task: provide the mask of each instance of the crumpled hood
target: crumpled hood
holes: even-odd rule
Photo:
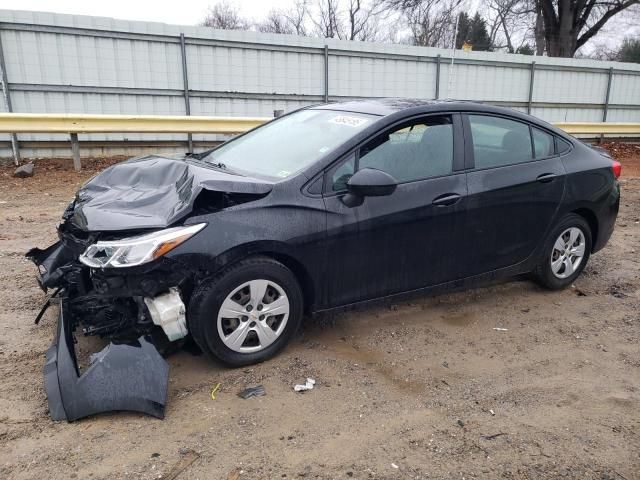
[[[265,195],[271,191],[273,184],[263,180],[231,174],[187,162],[184,157],[176,158],[157,156],[146,156],[133,159],[114,165],[95,176],[79,190],[69,220],[80,229],[87,231],[111,231],[150,228],[162,228],[168,226],[192,212],[194,201],[202,190],[247,194]]]

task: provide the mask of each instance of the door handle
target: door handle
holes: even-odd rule
[[[448,193],[439,196],[435,198],[432,202],[433,205],[438,206],[449,206],[454,204],[458,202],[462,198],[461,195],[454,193]]]
[[[557,175],[553,173],[544,173],[540,175],[539,175],[536,180],[541,183],[546,183],[550,182],[555,179]]]

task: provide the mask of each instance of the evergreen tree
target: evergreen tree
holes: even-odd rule
[[[521,46],[517,48],[515,53],[519,54],[528,55],[532,55],[534,54],[534,50],[532,46],[528,43],[526,43]]]
[[[475,51],[492,51],[492,46],[491,41],[487,29],[485,20],[484,20],[477,11],[473,18],[469,17],[465,12],[460,12],[458,20],[458,32],[456,38],[456,48],[460,49],[465,42],[470,43]]]
[[[636,38],[626,38],[624,39],[617,56],[619,61],[624,62],[640,63],[640,37]]]
[[[471,20],[469,16],[465,12],[461,12],[458,17],[458,23],[456,41],[456,49],[461,49],[465,41],[470,42],[471,32]]]

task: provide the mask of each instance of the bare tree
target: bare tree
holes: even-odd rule
[[[316,13],[311,15],[311,20],[314,26],[315,35],[325,38],[341,38],[342,25],[340,20],[339,9],[339,0],[317,0]]]
[[[451,46],[454,40],[455,23],[459,8],[464,0],[387,0],[385,4],[403,13],[410,32],[409,42],[416,45],[447,48]]]
[[[372,41],[381,39],[380,20],[382,20],[387,9],[382,2],[372,2],[372,4],[367,4],[367,2],[360,0],[349,0],[346,13],[347,16],[346,23],[348,29],[346,33],[345,38],[349,40]]]
[[[288,34],[296,33],[289,23],[289,20],[281,10],[273,9],[270,10],[265,19],[256,25],[258,31],[265,33]]]
[[[491,34],[495,44],[503,43],[508,52],[517,52],[518,47],[530,42],[534,43],[536,55],[541,55],[546,51],[549,56],[564,57],[573,57],[579,49],[592,39],[613,17],[635,5],[639,4],[640,0],[490,0],[487,4],[487,11],[490,18]]]
[[[306,21],[308,16],[308,8],[306,0],[296,0],[291,8],[286,10],[276,9],[272,9],[264,20],[256,24],[257,31],[268,33],[293,34],[303,36],[307,35]]]
[[[221,0],[212,7],[209,7],[208,11],[202,25],[205,26],[218,29],[231,30],[249,30],[250,26],[249,22],[241,16],[238,7],[226,0]]]
[[[541,13],[547,55],[557,57],[573,57],[577,50],[594,37],[614,16],[627,9],[640,3],[640,0],[537,0]]]
[[[540,4],[539,2],[535,2],[535,23],[534,32],[536,51],[536,55],[543,55],[545,48],[545,40],[543,19]]]
[[[306,36],[308,33],[306,24],[309,13],[308,4],[308,0],[295,0],[293,6],[287,10],[284,14],[296,35]]]
[[[485,3],[485,13],[488,19],[490,36],[493,45],[497,48],[504,48],[510,53],[515,53],[526,44],[536,41],[535,30],[535,25],[536,19],[535,15],[536,9],[536,4],[535,0],[491,0]],[[542,47],[544,50],[544,42],[542,42]]]
[[[336,38],[349,40],[372,41],[379,41],[388,38],[383,22],[389,9],[384,2],[373,0],[316,0],[310,15],[311,21],[314,26],[314,34],[326,38]]]

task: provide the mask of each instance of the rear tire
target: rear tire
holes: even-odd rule
[[[533,273],[537,282],[549,290],[559,290],[571,285],[584,269],[589,259],[592,245],[592,237],[590,228],[586,220],[579,215],[571,213],[565,216],[551,232],[545,244],[541,261]]]
[[[303,309],[303,297],[301,289],[293,273],[284,265],[268,257],[251,257],[232,265],[213,277],[202,282],[196,289],[189,303],[188,320],[191,334],[202,350],[229,366],[242,366],[261,362],[272,357],[282,349],[295,334],[302,321]]]

